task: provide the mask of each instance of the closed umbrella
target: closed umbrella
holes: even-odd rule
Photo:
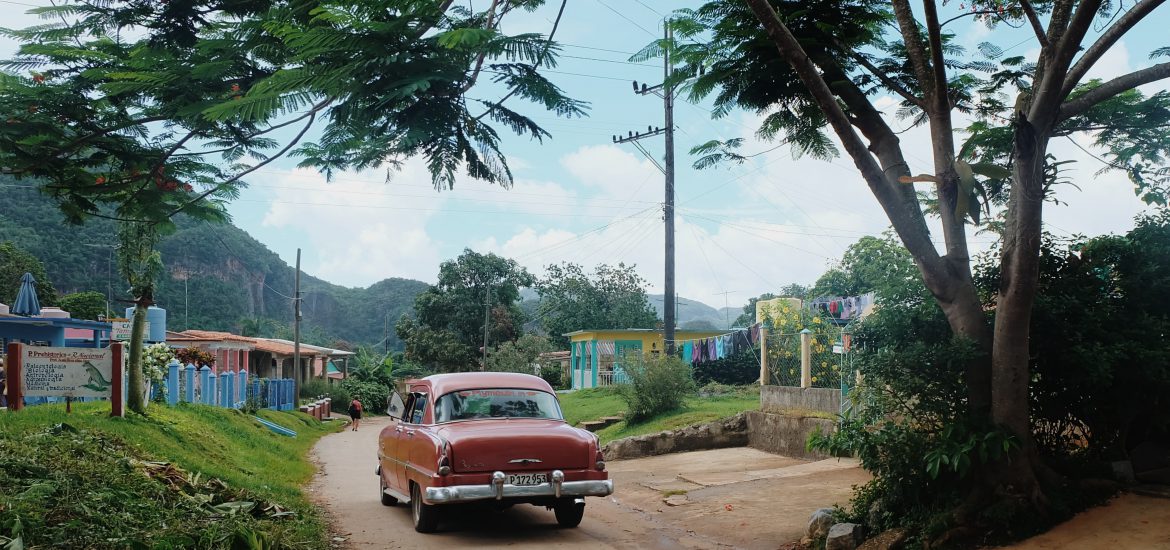
[[[13,305],[10,310],[12,314],[24,316],[35,316],[39,315],[41,310],[36,292],[35,283],[36,282],[31,273],[25,273],[21,279],[21,285],[19,289]]]

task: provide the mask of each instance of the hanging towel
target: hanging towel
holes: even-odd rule
[[[722,337],[715,337],[716,351],[716,359],[723,359],[725,356],[725,350],[724,341]]]
[[[690,341],[683,343],[682,350],[682,358],[688,362],[693,363],[693,356],[692,358],[693,350],[693,345]]]
[[[691,341],[690,343],[692,347],[691,349],[692,351],[691,360],[692,364],[700,362],[700,358],[701,352],[700,342],[696,341]]]

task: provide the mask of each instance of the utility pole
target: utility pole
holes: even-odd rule
[[[724,306],[726,328],[729,329],[731,328],[729,317],[729,306],[728,295],[738,291],[725,291],[717,294],[722,294],[725,299],[725,308]]]
[[[294,399],[299,399],[301,384],[300,332],[301,314],[301,294],[300,290],[301,260],[301,249],[298,247],[296,259],[296,270],[294,282],[294,354],[293,359]]]
[[[673,355],[675,351],[676,298],[675,289],[674,174],[673,84],[671,78],[670,46],[673,34],[668,19],[664,24],[664,37],[667,47],[663,48],[664,54],[664,79],[662,84],[650,87],[643,83],[640,87],[637,81],[633,82],[634,92],[639,95],[654,94],[663,98],[665,128],[648,128],[646,133],[629,132],[626,137],[613,136],[613,143],[631,143],[648,158],[665,175],[665,197],[663,205],[665,228],[665,269],[663,318],[664,324],[664,347],[667,354]],[[659,165],[657,161],[638,141],[653,136],[664,135],[665,147],[664,165]]]
[[[490,300],[491,286],[489,282],[486,288],[485,301],[484,331],[483,344],[483,350],[481,371],[486,371],[486,365],[488,344],[489,328]]]

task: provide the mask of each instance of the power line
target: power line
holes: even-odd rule
[[[658,38],[656,33],[649,30],[616,9],[610,6],[602,0],[596,0],[600,4],[616,14],[623,19],[632,24],[653,37]]]
[[[566,58],[602,62],[637,66],[658,68],[656,66],[644,63],[635,62],[620,60],[613,60],[582,56],[566,55],[562,55],[559,57]]]

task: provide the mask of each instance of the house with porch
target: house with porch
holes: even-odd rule
[[[605,329],[601,330],[580,330],[564,334],[570,341],[569,359],[571,388],[577,389],[606,386],[627,381],[621,365],[626,355],[634,352],[652,355],[660,354],[665,349],[662,331],[658,329]],[[728,331],[675,330],[676,342],[706,338],[722,335]]]

